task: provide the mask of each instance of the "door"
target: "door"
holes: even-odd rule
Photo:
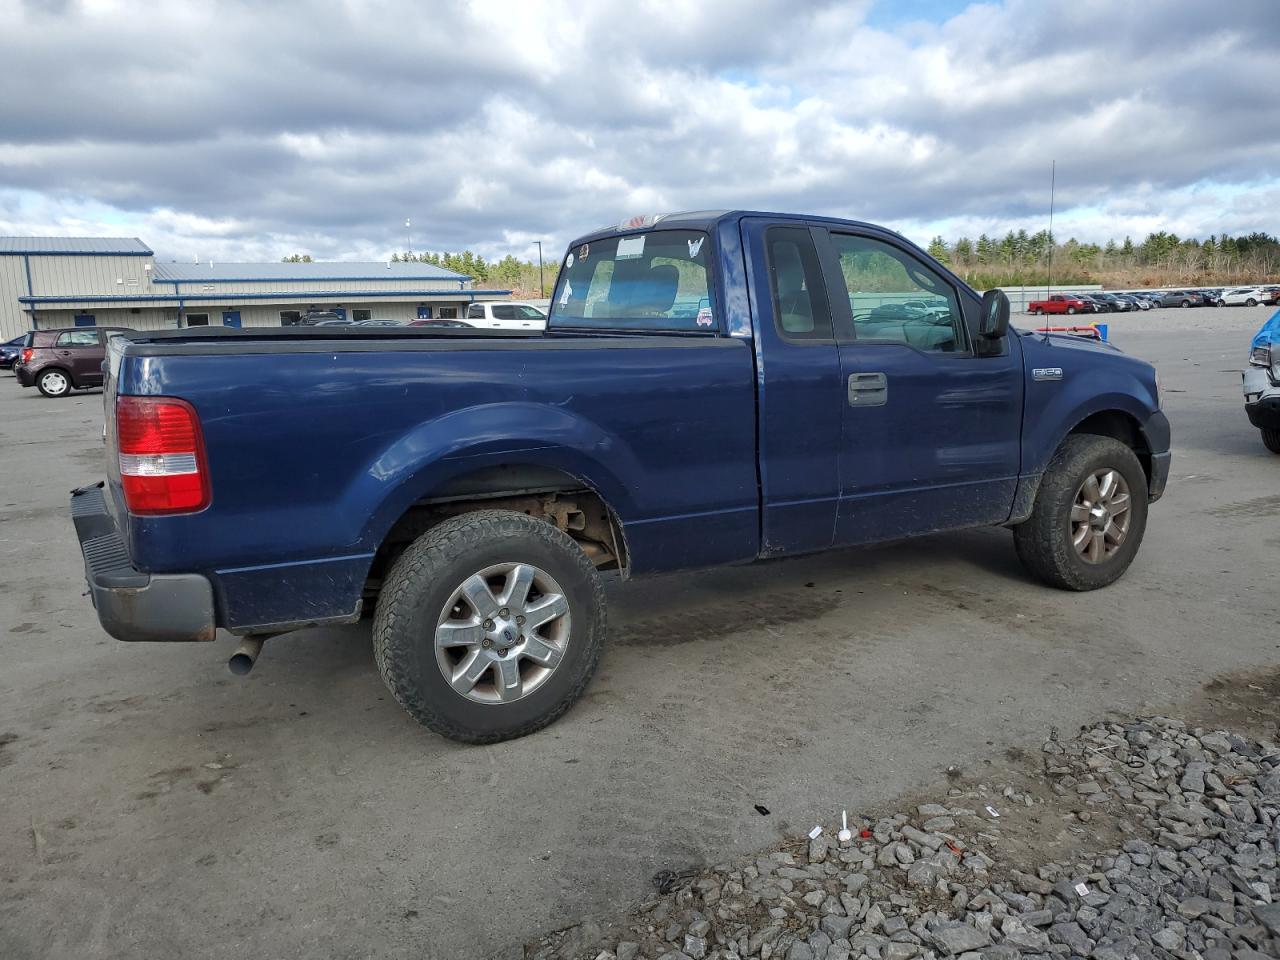
[[[761,553],[771,555],[818,550],[832,545],[839,497],[838,465],[842,420],[842,375],[839,351],[833,336],[830,308],[813,232],[807,226],[748,217],[743,225],[752,313],[754,317],[758,371],[758,438],[762,512]]]
[[[1015,336],[1006,337],[998,356],[978,355],[973,348],[980,301],[891,234],[829,232],[821,245],[832,287],[843,287],[830,299],[845,388],[839,470],[841,484],[836,543],[861,543],[941,530],[1004,522],[1011,511],[1020,465],[1023,378],[1020,347]]]
[[[497,329],[519,329],[522,325],[518,320],[515,306],[511,304],[494,304],[490,306],[492,313],[493,321],[488,325]],[[527,321],[523,326],[528,327]]]
[[[417,309],[417,319],[432,319],[432,308],[428,305],[419,305]]]
[[[101,365],[104,354],[98,331],[94,329],[87,329],[82,331],[70,331],[59,334],[53,346],[53,351],[57,364],[66,368],[70,373],[74,386],[96,385],[102,382]]]
[[[87,314],[79,314],[74,316],[73,322],[75,327],[92,327],[96,325],[96,319],[95,315]]]
[[[238,310],[222,311],[223,326],[239,328],[242,326],[241,319],[241,314]]]

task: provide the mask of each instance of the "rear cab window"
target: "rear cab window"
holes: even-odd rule
[[[708,270],[711,254],[708,234],[699,230],[656,230],[610,236],[575,245],[566,255],[553,296],[548,323],[549,329],[595,329],[608,331],[715,333],[716,325]]]

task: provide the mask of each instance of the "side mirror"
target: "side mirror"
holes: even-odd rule
[[[979,328],[979,335],[985,340],[999,340],[1004,338],[1008,332],[1010,320],[1010,301],[1001,289],[987,290],[983,295]]]

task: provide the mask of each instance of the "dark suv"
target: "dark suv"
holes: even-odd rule
[[[15,368],[18,381],[22,387],[37,387],[46,397],[65,396],[71,389],[101,386],[104,378],[102,368],[107,340],[114,335],[133,332],[127,328],[107,327],[75,328],[38,330],[28,333]]]

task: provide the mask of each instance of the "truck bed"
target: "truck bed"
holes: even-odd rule
[[[294,620],[301,591],[315,620],[350,616],[357,607],[370,565],[386,533],[414,504],[445,492],[462,478],[513,466],[566,474],[604,499],[620,521],[632,573],[752,559],[759,540],[753,356],[749,342],[713,336],[534,335],[501,331],[361,329],[335,328],[181,331],[134,335],[112,343],[105,394],[109,427],[116,394],[180,397],[193,405],[200,417],[212,480],[213,506],[199,513],[159,518],[131,516],[119,508],[118,472],[108,465],[108,496],[134,566],[145,572],[197,571],[212,579],[222,626],[240,627]]]

